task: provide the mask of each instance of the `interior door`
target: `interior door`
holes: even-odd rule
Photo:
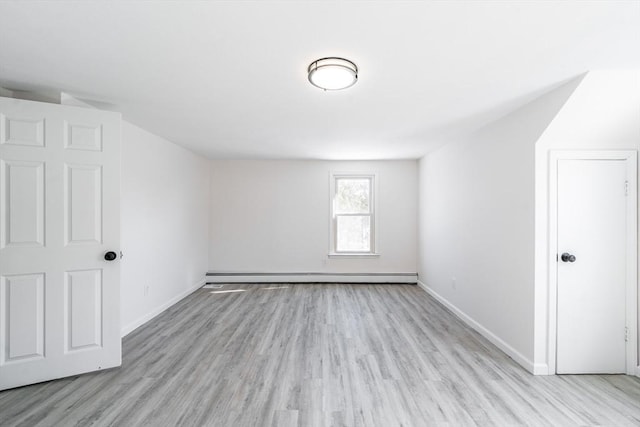
[[[599,159],[559,159],[557,166],[557,318],[556,373],[626,373],[626,282],[628,221],[627,198],[629,160]]]
[[[0,98],[0,390],[121,365],[121,349],[119,306],[119,264],[117,259],[108,262],[105,258],[112,258],[119,253],[120,205],[120,115],[116,113],[6,98]]]

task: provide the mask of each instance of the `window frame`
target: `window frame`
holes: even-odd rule
[[[330,172],[330,179],[329,205],[330,209],[330,231],[329,258],[372,258],[379,257],[378,248],[378,213],[377,215],[378,207],[377,201],[378,197],[378,174],[375,172]],[[336,214],[335,210],[336,206],[335,197],[336,197],[337,181],[341,179],[366,179],[370,181],[369,190],[369,213],[365,214],[360,213],[356,214]],[[369,251],[337,251],[337,233],[338,232],[337,221],[338,216],[365,216],[368,215],[370,219]]]

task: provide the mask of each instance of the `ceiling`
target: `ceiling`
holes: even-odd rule
[[[0,86],[13,90],[60,91],[105,108],[122,112],[125,120],[210,158],[346,159],[384,159],[417,158],[453,138],[458,137],[504,115],[549,90],[592,69],[640,68],[640,1],[398,1],[125,1],[0,1]],[[344,91],[325,92],[309,84],[305,70],[311,61],[325,56],[341,56],[356,62],[360,70],[358,84]]]

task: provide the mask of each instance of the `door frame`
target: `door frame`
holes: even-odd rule
[[[626,375],[640,375],[640,366],[638,366],[638,298],[637,267],[638,241],[637,230],[638,226],[637,205],[637,152],[633,150],[607,150],[587,151],[549,150],[549,203],[548,218],[549,222],[548,259],[548,281],[549,285],[548,318],[548,352],[549,374],[556,374],[557,328],[557,275],[558,265],[557,258],[558,250],[557,243],[558,235],[557,212],[557,184],[558,176],[557,172],[559,160],[621,160],[627,163],[627,226],[626,299],[626,326],[628,330],[626,346]]]

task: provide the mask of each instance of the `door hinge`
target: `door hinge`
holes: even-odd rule
[[[629,328],[627,327],[625,327],[625,342],[628,342],[629,340]]]
[[[627,181],[625,181],[625,196],[628,196],[628,192],[629,182]]]

